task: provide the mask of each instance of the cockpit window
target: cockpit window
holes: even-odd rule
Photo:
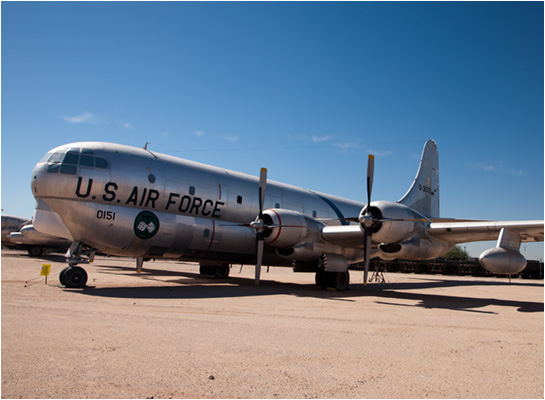
[[[48,172],[53,173],[59,172],[63,174],[69,174],[73,175],[77,174],[78,165],[84,167],[107,169],[109,165],[108,161],[101,157],[94,157],[94,150],[88,149],[71,148],[67,151],[57,151],[53,153],[48,153],[43,159],[47,159],[48,167]]]
[[[62,160],[64,156],[64,152],[56,152],[52,154],[48,161],[50,163],[60,163]]]
[[[95,164],[97,168],[100,168],[104,169],[108,168],[108,161],[105,159],[101,157],[96,157],[95,160]]]
[[[82,154],[80,157],[79,164],[82,166],[94,167],[94,157],[89,155]]]
[[[62,162],[62,164],[72,164],[77,165],[79,160],[79,153],[77,153],[73,151],[68,151],[70,152],[67,152]]]
[[[48,172],[51,173],[57,173],[59,170],[60,164],[56,163],[52,164],[49,164],[48,167]]]
[[[60,173],[63,174],[75,175],[77,172],[77,165],[79,161],[79,149],[77,149],[77,153],[73,148],[66,153],[64,158],[61,164]]]

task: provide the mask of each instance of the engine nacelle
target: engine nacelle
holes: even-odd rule
[[[408,207],[401,204],[384,201],[371,202],[370,213],[376,218],[395,219],[392,221],[383,221],[373,224],[372,229],[372,233],[373,241],[385,243],[398,243],[410,237],[416,228],[416,221],[403,221],[403,219],[418,219],[424,217],[417,214]],[[366,213],[367,206],[362,210],[360,215]]]
[[[296,211],[281,209],[268,209],[263,212],[265,221],[267,225],[279,225],[265,230],[265,243],[270,246],[283,248],[286,247],[293,247],[303,243],[309,234],[309,229],[312,229],[311,225],[315,225],[317,222]]]
[[[321,249],[315,249],[314,246],[310,246],[300,245],[302,246],[290,247],[279,248],[275,251],[279,256],[289,260],[308,261],[315,260],[321,257],[322,253]]]
[[[485,251],[480,255],[479,260],[482,266],[489,271],[493,273],[509,275],[516,274],[522,271],[526,266],[526,260],[522,254],[515,250],[506,249],[501,247],[495,247]]]
[[[386,243],[381,243],[378,247],[380,252],[379,256],[384,259],[392,259],[399,258],[413,260],[420,260],[433,259],[441,256],[448,252],[453,247],[450,243],[442,241],[419,238],[413,238],[413,239],[400,243],[394,243],[390,244]]]

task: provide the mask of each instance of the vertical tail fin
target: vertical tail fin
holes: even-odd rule
[[[398,202],[411,208],[429,218],[439,218],[439,178],[438,155],[437,145],[434,140],[428,140],[425,144],[419,168],[416,176],[412,185],[408,191]]]

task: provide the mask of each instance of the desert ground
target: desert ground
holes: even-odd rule
[[[88,288],[76,290],[60,287],[57,274],[65,267],[62,256],[31,258],[22,251],[2,250],[1,266],[2,360],[2,398],[431,398],[544,398],[544,348],[543,281],[502,279],[385,273],[387,282],[362,285],[362,271],[351,271],[351,291],[341,292],[317,290],[313,274],[296,274],[285,268],[264,269],[260,286],[253,285],[253,266],[233,265],[230,278],[223,280],[200,277],[197,264],[168,261],[146,262],[143,273],[136,275],[134,259],[99,257],[85,268],[89,275]],[[47,284],[40,274],[42,264],[52,265]]]

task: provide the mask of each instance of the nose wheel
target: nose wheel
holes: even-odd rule
[[[69,266],[63,269],[59,275],[59,280],[62,285],[68,288],[84,288],[87,282],[88,278],[86,271],[82,268],[75,265],[79,263],[87,263],[94,260],[95,251],[91,251],[88,259],[84,259],[81,257],[82,249],[82,243],[75,241],[70,247],[65,256],[66,256]]]
[[[88,278],[86,271],[82,268],[77,266],[69,266],[62,270],[59,276],[59,280],[62,285],[68,288],[84,288],[87,282]]]

